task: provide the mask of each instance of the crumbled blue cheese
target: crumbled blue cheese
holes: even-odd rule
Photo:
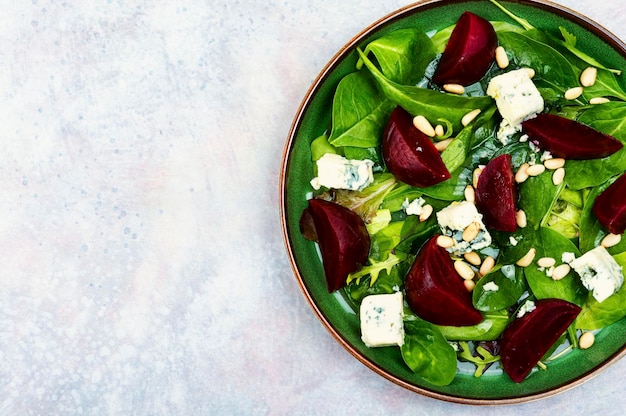
[[[367,347],[377,347],[398,345],[399,346],[403,345],[404,341],[403,308],[403,297],[401,292],[396,292],[392,294],[382,294],[366,296],[363,300],[360,307],[360,320],[362,339]]]
[[[407,198],[403,204],[403,208],[407,215],[416,215],[418,216],[422,214],[424,205],[426,201],[422,197],[418,197],[409,203]]]
[[[572,252],[563,252],[561,258],[562,262],[565,263],[569,264],[570,263],[576,258],[574,253]]]
[[[473,203],[466,201],[454,202],[437,213],[437,218],[442,234],[454,238],[455,244],[446,250],[456,255],[461,255],[473,251],[479,250],[490,245],[492,240],[482,220],[483,216],[477,211],[476,207]],[[473,223],[478,223],[479,231],[475,238],[470,241],[463,240],[463,230]]]
[[[503,119],[497,134],[498,138],[502,143],[507,144],[512,135],[521,130],[521,123],[525,120],[531,118],[544,109],[544,101],[538,90],[528,75],[528,72],[524,69],[514,70],[492,78],[487,89],[487,94],[494,98],[498,109]]]
[[[591,292],[593,296],[598,302],[602,302],[607,298],[619,290],[623,283],[624,279],[621,268],[607,250],[603,246],[599,246],[568,263],[578,273],[584,286]]]
[[[483,290],[486,292],[497,291],[499,290],[499,286],[494,282],[492,281],[483,285]]]
[[[520,318],[526,314],[531,312],[535,310],[536,308],[534,301],[528,300],[518,309],[517,314],[517,318]]]
[[[374,162],[368,159],[362,160],[350,160],[340,155],[328,153],[323,155],[320,159],[316,161],[318,173],[318,176],[311,180],[311,186],[317,190],[322,187],[360,191],[373,182],[373,170]]]

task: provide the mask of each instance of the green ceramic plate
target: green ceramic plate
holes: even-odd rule
[[[306,298],[317,315],[333,337],[356,358],[375,372],[401,386],[424,395],[444,400],[472,404],[496,404],[515,403],[543,398],[569,389],[593,377],[626,354],[626,318],[602,330],[596,337],[596,344],[589,351],[576,350],[550,363],[549,371],[536,371],[522,383],[516,385],[502,372],[488,373],[477,379],[470,373],[460,372],[450,385],[442,387],[429,384],[410,371],[403,362],[398,348],[366,348],[361,340],[358,316],[344,300],[340,291],[333,294],[327,294],[322,266],[314,244],[304,239],[299,232],[298,220],[307,203],[307,194],[312,191],[309,182],[312,176],[312,165],[309,147],[311,140],[323,134],[330,124],[331,104],[334,91],[340,79],[354,70],[357,59],[355,49],[392,30],[408,27],[419,27],[426,31],[437,30],[454,24],[463,11],[469,10],[487,19],[513,22],[501,11],[488,1],[424,1],[403,8],[379,20],[358,34],[336,54],[321,72],[306,95],[295,117],[284,151],[283,166],[280,181],[281,211],[284,237],[296,277]],[[517,15],[525,18],[536,27],[558,32],[558,26],[564,26],[577,37],[579,48],[595,57],[599,57],[609,67],[626,69],[626,45],[605,29],[576,12],[546,1],[511,1],[502,0],[501,4]]]

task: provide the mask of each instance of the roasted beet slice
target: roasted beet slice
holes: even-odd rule
[[[626,229],[626,174],[622,174],[619,178],[598,196],[595,201],[593,207],[593,212],[600,224],[613,234],[622,234]]]
[[[422,246],[407,275],[405,285],[407,301],[411,309],[420,317],[434,324],[450,326],[465,326],[479,324],[483,319],[481,313],[473,307],[471,295],[465,287],[461,278],[455,270],[449,254],[445,249],[437,245],[437,235],[429,240]]]
[[[622,143],[613,137],[602,133],[590,127],[576,121],[552,114],[542,113],[522,123],[522,131],[543,150],[549,151],[553,156],[569,159],[582,160],[600,158],[611,155],[623,147]]]
[[[354,212],[338,204],[320,199],[311,199],[307,208],[303,212],[300,224],[306,228],[310,228],[312,221],[315,230],[305,230],[305,237],[317,236],[322,258],[328,291],[330,293],[344,286],[349,273],[359,270],[368,258],[370,246],[370,238],[363,220]]]
[[[493,63],[498,42],[496,33],[490,22],[470,12],[465,12],[460,17],[451,35],[432,79],[435,84],[440,85],[452,83],[466,86],[476,82],[482,78]]]
[[[578,315],[581,310],[579,306],[560,299],[543,299],[535,302],[535,309],[514,320],[503,332],[500,344],[501,363],[504,370],[514,382],[519,383],[530,373],[532,369],[547,352]]]
[[[476,190],[476,206],[478,210],[483,216],[483,221],[486,227],[496,230],[509,232],[513,232],[517,230],[516,217],[516,208],[517,190],[511,163],[511,156],[507,154],[503,154],[491,160],[485,167],[479,177]]]
[[[388,169],[400,180],[410,185],[418,187],[427,187],[450,178],[450,174],[430,138],[413,126],[413,118],[407,111],[400,107],[396,107],[391,114],[383,134],[382,145],[383,158]]]

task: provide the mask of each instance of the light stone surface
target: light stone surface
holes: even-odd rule
[[[0,415],[283,415],[400,414],[413,415],[534,415],[621,414],[626,405],[624,391],[626,363],[622,361],[581,386],[552,398],[516,406],[477,408],[434,400],[398,387],[360,364],[329,335],[307,304],[293,276],[282,239],[278,209],[280,159],[291,121],[309,85],[324,65],[351,37],[379,18],[409,3],[404,1],[336,0],[171,0],[18,1],[0,0],[0,295]],[[590,16],[626,40],[626,3],[622,0],[560,0],[562,4]]]

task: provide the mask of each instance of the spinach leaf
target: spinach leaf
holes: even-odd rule
[[[407,28],[409,29],[399,29],[369,43],[364,50],[364,54],[373,53],[383,73],[388,79],[403,85],[412,85],[417,83],[423,76],[429,64],[436,56],[435,48],[431,39],[422,30]],[[362,61],[357,62],[357,69],[362,65]]]
[[[626,315],[626,284],[623,284],[617,292],[600,303],[590,294],[575,322],[575,328],[582,329],[590,330],[603,328],[625,317]],[[613,256],[622,269],[626,269],[626,253]]]
[[[508,313],[504,310],[497,310],[499,311],[488,312],[484,314],[484,319],[478,324],[471,326],[455,327],[457,326],[438,326],[446,340],[463,341],[489,341],[497,339],[507,326],[509,319]]]
[[[338,85],[333,99],[332,112],[332,130],[328,141],[333,146],[374,147],[378,146],[385,125],[394,105],[390,102],[378,91],[369,74],[365,71],[358,71],[344,77]]]
[[[451,122],[454,130],[460,130],[462,117],[470,111],[477,109],[484,111],[494,104],[492,98],[487,96],[477,97],[470,97],[440,92],[412,85],[401,85],[386,78],[361,50],[357,50],[363,62],[375,79],[385,96],[396,104],[402,107],[412,115],[422,115],[429,120],[445,119]]]
[[[613,154],[604,158],[585,160],[567,160],[565,167],[567,173],[565,181],[570,188],[577,190],[602,184],[612,177],[626,171],[626,146]],[[603,104],[596,105],[584,110],[579,117],[578,121],[604,133],[612,136],[626,144],[626,103],[620,102],[611,102]]]
[[[527,289],[523,271],[522,269],[513,265],[506,265],[501,267],[497,267],[494,271],[482,277],[478,282],[472,294],[472,297],[475,308],[481,311],[493,311],[506,309],[514,305],[520,298]],[[485,290],[485,285],[490,284],[497,284],[497,290]]]
[[[456,375],[457,365],[457,358],[455,350],[446,340],[439,329],[434,325],[422,320],[418,319],[417,320],[405,321],[405,336],[404,343],[401,348],[401,353],[404,361],[412,371],[430,383],[436,385],[446,385],[450,384]]]
[[[381,294],[390,294],[395,292],[397,288],[401,287],[403,283],[402,278],[406,272],[406,267],[404,263],[400,263],[388,271],[386,270],[381,270],[374,283],[371,282],[372,276],[368,275],[352,281],[345,286],[343,290],[346,295],[346,299],[351,305],[354,311],[358,311],[363,298],[370,295]]]
[[[573,271],[563,278],[555,281],[550,277],[534,263],[523,269],[528,284],[537,299],[555,298],[565,300],[578,305],[582,305],[588,293]],[[536,234],[535,246],[536,252],[535,261],[540,258],[545,257],[553,257],[560,265],[563,252],[571,252],[578,256],[580,255],[577,247],[568,239],[559,233],[548,228],[541,227]]]
[[[564,185],[555,186],[552,181],[552,171],[547,171],[535,177],[530,177],[519,186],[519,207],[524,210],[529,225],[537,229],[541,225],[553,206],[560,192]]]

